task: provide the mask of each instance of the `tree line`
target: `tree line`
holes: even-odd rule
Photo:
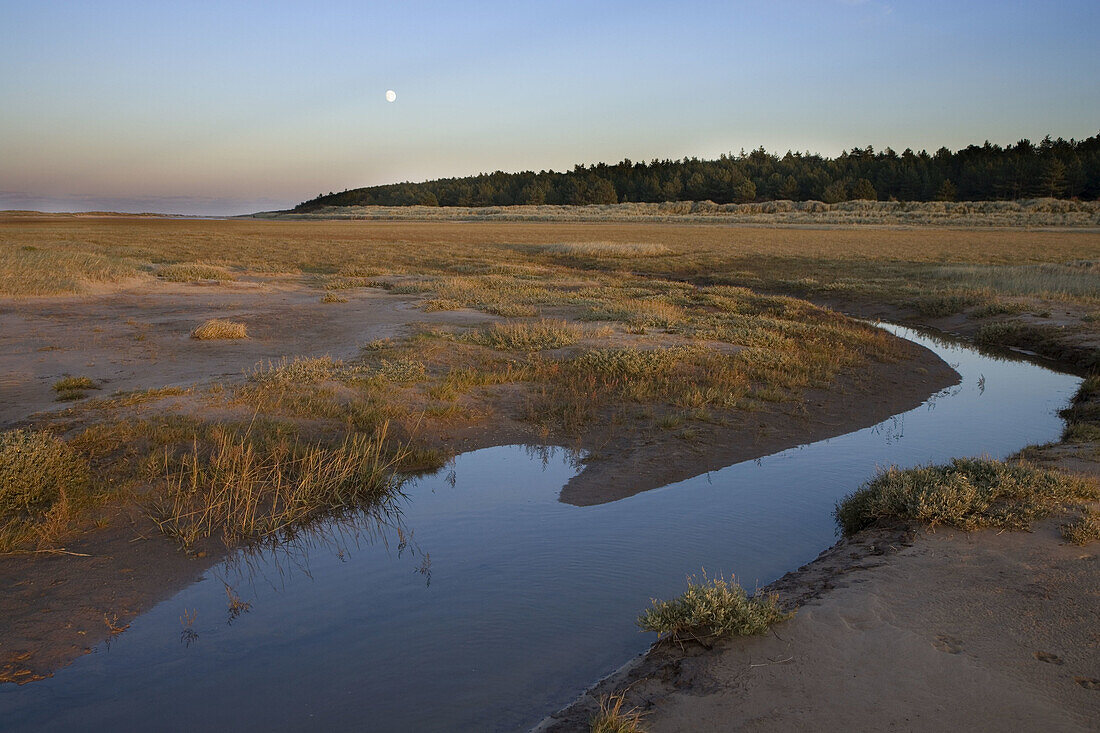
[[[1001,200],[1042,197],[1100,199],[1100,134],[1081,140],[1046,137],[1037,145],[1026,139],[1004,147],[987,142],[953,152],[944,147],[934,153],[853,148],[834,158],[808,153],[771,154],[761,148],[746,153],[721,155],[717,160],[684,159],[635,162],[628,159],[615,164],[576,165],[570,172],[551,171],[508,173],[500,171],[473,176],[375,186],[322,194],[295,207],[294,211],[310,211],[325,206],[373,205],[488,206],[555,204],[569,205],[708,200],[721,204],[773,200],[818,200],[828,203],[859,199],[912,201]]]

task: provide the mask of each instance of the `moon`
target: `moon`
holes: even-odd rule
[[[397,96],[395,91],[391,89],[386,91],[385,94],[386,101],[391,103],[395,101]]]

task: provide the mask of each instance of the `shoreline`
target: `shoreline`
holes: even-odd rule
[[[780,593],[783,605],[798,612],[764,636],[727,639],[708,649],[694,642],[659,642],[585,691],[568,706],[544,719],[533,730],[545,733],[585,730],[602,697],[623,693],[626,708],[644,712],[644,730],[838,730],[899,727],[910,730],[996,729],[1028,722],[1057,730],[1087,730],[1100,712],[1100,661],[1089,638],[1100,580],[1097,550],[1058,543],[1058,518],[1038,522],[1032,533],[963,532],[944,528],[931,532],[899,526],[868,529],[833,545],[812,562],[760,589]]]
[[[1060,721],[1059,730],[1088,730],[1100,714],[1100,660],[1092,627],[1100,594],[1100,554],[1095,546],[1070,546],[1059,537],[1058,526],[1070,513],[1037,522],[1031,532],[962,531],[947,527],[931,530],[901,523],[876,526],[837,541],[809,563],[760,588],[758,592],[778,593],[782,607],[797,614],[762,637],[727,638],[710,647],[692,642],[659,641],[586,689],[568,705],[545,718],[531,730],[543,733],[584,730],[604,698],[623,694],[623,709],[643,712],[645,731],[742,729],[768,731],[807,728],[838,731],[891,725],[918,730],[1013,725],[1030,718],[1036,724]],[[1016,456],[1100,481],[1100,455],[1095,442],[1073,443],[1064,441],[1022,449]],[[921,612],[900,606],[921,594],[938,604],[940,624],[966,629],[934,634],[920,628],[925,638],[913,645],[915,630],[907,620],[921,620]],[[927,660],[937,671],[923,673],[919,683],[900,666],[889,661],[908,643],[916,656],[934,650]],[[988,682],[1014,686],[1012,695],[994,697],[996,704],[975,711],[969,701],[989,691],[966,681],[980,672]],[[845,645],[868,636],[877,649],[861,653],[858,661],[846,656]],[[1100,397],[1079,395],[1065,410],[1093,411]],[[1017,595],[1037,602],[1022,611],[1005,591],[1015,584]],[[848,675],[865,678],[857,695],[843,679]],[[876,675],[863,675],[866,659],[877,659]],[[1003,622],[1024,615],[1028,629]],[[865,703],[889,696],[889,707]],[[864,617],[845,616],[854,605]],[[968,637],[981,637],[971,652]]]
[[[26,682],[44,678],[115,635],[137,616],[187,585],[229,554],[218,541],[210,540],[186,555],[170,539],[145,529],[137,506],[117,506],[107,529],[88,530],[65,543],[65,551],[91,557],[60,554],[8,556],[0,567],[0,617],[5,619],[0,651],[0,682]],[[704,425],[690,444],[664,436],[597,425],[578,441],[579,448],[600,452],[604,457],[588,461],[585,470],[562,490],[561,501],[578,505],[591,505],[622,498],[746,460],[864,428],[922,403],[929,395],[958,382],[959,376],[933,352],[905,341],[905,358],[892,362],[872,362],[841,374],[830,389],[808,391],[799,405],[778,405],[773,409],[732,415],[728,422]],[[545,441],[532,426],[497,413],[491,421],[467,426],[445,426],[427,439],[425,444],[461,452],[496,445]],[[658,467],[645,469],[647,482],[637,482],[640,461]],[[379,303],[404,302],[383,294]],[[885,394],[875,392],[875,385],[890,384]]]

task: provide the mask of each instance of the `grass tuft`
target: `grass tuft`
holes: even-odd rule
[[[763,633],[774,624],[793,616],[781,610],[777,594],[749,596],[732,578],[728,581],[721,577],[710,579],[704,574],[701,579],[689,575],[687,590],[680,597],[665,601],[653,600],[653,606],[637,619],[638,626],[643,630],[674,638],[691,637],[698,639],[753,635]]]
[[[1081,517],[1074,521],[1061,526],[1061,535],[1067,541],[1077,545],[1083,546],[1100,539],[1100,512],[1090,507],[1086,507]]]
[[[1070,503],[1100,498],[1098,486],[1083,479],[1021,462],[1010,463],[986,459],[954,459],[950,464],[909,469],[888,468],[837,505],[833,513],[844,535],[851,535],[881,520],[913,521],[933,527],[942,524],[968,531],[991,527],[1015,530],[1028,529],[1033,520],[1051,515]]]
[[[590,733],[644,733],[642,722],[644,714],[636,709],[622,710],[625,700],[624,694],[614,694],[601,699],[599,711],[590,719]]]
[[[244,323],[221,319],[210,319],[193,330],[190,335],[193,339],[204,340],[233,339],[242,339],[247,338],[247,327]]]
[[[53,390],[57,392],[63,392],[73,390],[88,390],[99,389],[99,386],[91,379],[87,377],[78,377],[68,376],[59,380],[53,384]]]

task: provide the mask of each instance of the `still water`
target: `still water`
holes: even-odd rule
[[[960,373],[963,382],[871,428],[742,463],[606,505],[576,508],[557,502],[558,491],[580,469],[579,456],[564,450],[505,446],[460,454],[446,470],[408,485],[399,511],[362,518],[356,527],[330,525],[279,554],[239,556],[134,621],[129,630],[46,680],[22,687],[0,686],[0,729],[35,731],[118,730],[260,730],[481,731],[526,729],[649,645],[653,636],[639,633],[632,621],[652,598],[678,594],[690,572],[730,573],[751,590],[805,563],[836,540],[831,511],[835,502],[886,464],[909,466],[967,455],[1007,456],[1025,445],[1057,439],[1063,426],[1056,412],[1066,405],[1081,380],[1031,363],[999,358],[891,326],[892,331],[931,348]],[[228,609],[227,585],[250,607],[234,616]]]

